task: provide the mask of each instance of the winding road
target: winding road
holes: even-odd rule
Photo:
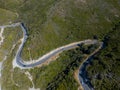
[[[88,61],[89,58],[99,51],[102,47],[103,43],[98,41],[99,40],[93,40],[89,39],[82,41],[72,43],[58,48],[53,50],[46,54],[36,60],[30,61],[26,61],[21,58],[21,53],[24,45],[26,41],[28,36],[27,35],[26,29],[23,23],[16,23],[14,24],[2,26],[0,26],[0,28],[4,28],[13,27],[20,26],[23,32],[23,38],[21,40],[21,44],[20,44],[14,59],[12,65],[13,63],[13,68],[18,67],[22,69],[27,69],[35,67],[38,65],[39,65],[45,62],[49,59],[57,54],[58,54],[66,50],[69,50],[77,47],[81,44],[89,45],[91,44],[95,44],[99,43],[99,45],[100,45],[98,49],[91,54],[85,61],[80,68],[80,71],[78,72],[82,73],[83,71],[84,64],[87,60]],[[82,77],[78,75],[79,79],[82,84],[83,88],[86,90],[91,90],[91,88],[85,83],[84,82],[83,77]],[[85,88],[88,87],[87,89]]]

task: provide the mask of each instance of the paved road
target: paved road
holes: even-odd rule
[[[8,25],[0,26],[0,28],[6,28],[19,26],[21,23],[15,23]]]
[[[100,43],[100,45],[99,49],[96,50],[93,54],[88,57],[88,58],[95,54],[101,47],[102,49],[102,43],[96,40],[92,40],[88,39],[83,41],[76,42],[63,46],[51,51],[48,53],[44,55],[38,59],[33,62],[32,60],[32,62],[30,61],[27,62],[25,61],[21,58],[21,54],[24,44],[26,41],[28,36],[27,35],[26,29],[23,23],[17,23],[9,25],[1,26],[0,27],[1,28],[13,27],[20,26],[23,32],[23,38],[21,39],[21,43],[18,49],[14,60],[13,59],[13,64],[16,65],[17,65],[17,67],[25,69],[32,68],[36,66],[41,64],[46,61],[50,58],[59,53],[63,52],[63,51],[78,47],[78,45],[83,44],[83,43],[87,45],[92,44]],[[84,83],[83,78],[84,77],[79,77],[80,82],[81,82],[84,89],[87,90],[91,90],[88,85]],[[84,62],[83,65],[80,69],[80,72],[83,72],[82,67],[84,67]],[[84,88],[88,87],[87,88],[87,89]]]
[[[87,74],[86,67],[90,64],[93,59],[92,59],[95,54],[101,49],[102,49],[103,45],[103,42],[99,42],[99,47],[92,53],[86,58],[82,64],[79,69],[79,75],[78,73],[79,79],[79,80],[81,83],[84,89],[85,90],[94,90],[94,89],[90,81],[87,76]]]
[[[58,48],[54,50],[53,50],[50,52],[41,57],[37,60],[34,60],[37,62],[32,63],[34,62],[30,62],[28,63],[23,61],[25,60],[22,60],[21,56],[21,52],[25,42],[26,42],[27,36],[25,28],[21,25],[22,29],[24,33],[24,35],[22,36],[24,36],[22,41],[21,45],[20,45],[16,55],[16,61],[18,65],[22,67],[31,68],[41,64],[46,61],[50,58],[56,55],[57,54],[62,52],[63,51],[68,50],[74,48],[78,46],[78,44],[83,44],[81,43],[88,44],[95,44],[98,42],[95,40],[88,40],[77,42],[64,46]]]

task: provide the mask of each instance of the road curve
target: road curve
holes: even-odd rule
[[[38,59],[37,60],[33,60],[31,63],[31,61],[25,62],[27,61],[25,61],[21,58],[21,54],[24,44],[25,43],[27,39],[27,35],[25,26],[22,24],[19,25],[21,26],[23,33],[23,38],[21,39],[22,43],[20,45],[18,50],[17,51],[15,58],[13,62],[16,63],[17,63],[18,67],[26,69],[34,67],[41,64],[46,61],[50,58],[57,54],[62,52],[66,50],[72,49],[73,48],[78,47],[78,45],[83,43],[86,44],[95,44],[99,42],[96,40],[90,40],[90,39],[82,41],[71,43],[73,44],[70,44],[63,46],[51,51],[48,53],[44,55]],[[34,61],[34,64],[33,62]]]
[[[79,71],[78,76],[79,80],[82,85],[82,86],[84,89],[85,90],[94,90],[94,89],[89,79],[88,78],[86,68],[91,62],[93,59],[92,59],[95,54],[101,49],[103,48],[104,44],[103,42],[99,42],[99,47],[92,53],[88,56],[87,57],[82,63],[83,64],[79,67]]]
[[[83,44],[87,45],[99,43],[100,45],[100,46],[98,50],[101,48],[102,48],[102,43],[97,40],[93,40],[89,39],[82,41],[72,43],[58,48],[53,50],[46,54],[36,60],[31,61],[33,62],[29,61],[24,61],[21,57],[21,53],[24,45],[26,41],[28,36],[27,35],[26,29],[23,23],[16,23],[14,24],[2,26],[0,26],[0,28],[14,27],[19,26],[20,26],[23,32],[23,38],[21,40],[21,44],[20,44],[15,57],[13,61],[13,68],[18,67],[22,69],[25,69],[32,68],[43,63],[55,55],[67,50],[69,50],[77,47],[81,44]],[[90,57],[97,52],[97,51],[95,52],[91,55],[88,57]],[[83,83],[82,79],[78,79],[81,80],[79,81]],[[84,85],[86,84],[82,84],[82,85],[84,89]]]

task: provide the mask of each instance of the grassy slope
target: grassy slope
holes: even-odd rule
[[[73,79],[73,74],[75,69],[78,68],[82,61],[83,60],[84,60],[87,54],[84,52],[82,51],[86,50],[86,51],[91,49],[91,52],[90,53],[94,51],[95,50],[94,46],[96,45],[93,45],[93,46],[90,45],[86,46],[82,46],[82,47],[67,51],[66,51],[61,54],[60,53],[60,58],[59,58],[55,61],[50,63],[49,65],[45,66],[44,66],[41,68],[35,68],[30,70],[31,73],[33,77],[33,82],[34,80],[35,85],[37,88],[41,88],[41,90],[77,90],[78,86],[78,85],[74,78]],[[91,46],[91,48],[88,49],[87,47],[90,47]]]
[[[19,22],[15,20],[19,17],[19,16],[17,12],[17,10],[20,6],[23,1],[24,0],[0,0],[0,25],[11,24],[9,23]]]
[[[27,1],[22,0],[18,2],[18,0],[7,1],[5,0],[6,1],[1,1],[2,4],[0,6],[3,8],[11,10],[18,13],[19,17],[18,21],[21,21],[25,23],[28,29],[29,38],[23,50],[22,57],[27,60],[29,60],[29,54],[28,48],[30,48],[31,54],[33,59],[35,59],[39,57],[49,51],[57,47],[67,44],[71,42],[77,41],[89,38],[93,38],[94,35],[98,35],[96,36],[100,39],[102,39],[107,32],[111,30],[112,25],[119,19],[120,11],[119,13],[120,9],[119,4],[117,0],[99,0],[101,1],[93,0],[92,1],[86,0],[83,1],[79,0],[60,0],[62,1],[54,0],[36,0],[38,1],[30,0],[25,0]]]
[[[104,49],[98,54],[94,57],[93,64],[89,66],[88,67],[87,69],[90,80],[91,79],[93,86],[94,84],[95,90],[119,90],[120,86],[120,76],[119,78],[120,74],[120,70],[119,72],[120,68],[120,42],[119,44],[120,40],[120,21],[119,24],[115,25],[115,27],[114,27],[112,32],[108,33],[105,38],[105,45],[106,45]]]
[[[15,21],[17,17],[16,14],[8,10],[4,9],[1,9],[0,7],[0,13],[1,11],[0,16],[0,25],[3,25],[13,23],[13,21]]]
[[[22,36],[22,32],[20,27],[17,27],[13,28],[5,28],[4,35],[5,39],[3,45],[1,47],[0,51],[1,51],[0,53],[7,56],[7,60],[4,62],[3,67],[4,67],[2,71],[2,77],[0,82],[2,83],[2,90],[27,90],[31,85],[30,81],[29,80],[23,72],[24,71],[18,70],[20,69],[15,69],[13,70],[12,64],[12,60],[14,59],[16,52],[18,48],[18,44],[19,46],[20,42],[18,42],[19,40]],[[11,51],[13,45],[15,44],[17,43],[16,47],[14,48],[12,52]],[[20,85],[20,87],[17,87],[15,84],[15,83]],[[3,58],[0,59],[3,60],[4,56]],[[22,79],[21,77],[22,75]]]
[[[0,61],[2,61],[5,56],[5,55],[9,55],[11,49],[14,43],[15,45],[16,41],[17,43],[18,37],[19,39],[22,34],[21,28],[19,27],[15,27],[17,28],[5,28],[4,31],[3,35],[4,39],[4,41],[1,46],[0,49]],[[20,34],[17,34],[18,33]]]
[[[23,53],[23,57],[26,59],[30,58],[29,57],[27,48],[30,47],[31,49],[31,54],[33,58],[37,58],[41,55],[57,47],[71,42],[76,41],[82,40],[88,38],[93,38],[93,35],[97,35],[99,39],[103,39],[104,35],[111,30],[113,26],[119,19],[120,12],[120,8],[119,4],[117,0],[95,0],[89,1],[91,0],[86,0],[86,2],[81,2],[81,0],[60,0],[62,1],[54,0],[28,0],[24,2],[23,1],[19,2],[16,0],[0,0],[0,6],[1,8],[10,10],[13,12],[18,12],[20,16],[18,20],[19,21],[23,21],[26,25],[28,29],[29,37],[29,38],[24,48]],[[10,88],[14,89],[12,90],[21,89],[17,87],[11,82],[10,74],[11,64],[12,56],[10,56],[8,61],[5,62],[5,67],[3,73],[3,87],[7,87],[3,89],[5,89],[9,90],[9,88]],[[42,79],[44,81],[43,84],[48,81],[50,81],[45,75],[51,76],[47,73],[41,73],[41,71],[33,69],[33,72],[35,72],[36,76],[35,78],[42,74],[46,77]],[[21,79],[16,76],[14,79],[18,79],[17,83],[25,82],[26,80],[27,84],[26,86],[22,85],[24,89],[28,88],[30,85],[29,81],[24,77],[26,79]],[[65,90],[64,84],[65,86],[69,79],[69,76],[68,78],[62,81],[57,90],[61,89],[61,85]],[[39,84],[39,80],[42,80],[40,79],[35,79],[35,83],[37,87],[42,86],[40,87],[44,87],[44,85]],[[51,72],[53,70],[48,67],[48,71],[52,73],[59,73],[55,71]],[[19,70],[15,70],[15,71],[20,73],[20,75],[22,75]],[[59,64],[53,64],[51,65],[56,65],[57,68]],[[59,60],[63,60],[66,58],[62,58]],[[6,21],[9,19],[3,18],[1,19],[6,19]],[[74,81],[73,78],[70,80]],[[73,83],[73,87],[74,85],[75,83]],[[17,1],[18,3],[14,2]],[[62,65],[61,62],[60,65]],[[14,75],[16,75],[15,72]],[[71,83],[68,84],[71,85]],[[65,64],[66,66],[66,61]],[[8,78],[5,77],[10,77]]]
[[[19,6],[24,0],[0,0],[0,8],[6,9],[12,11],[16,11],[16,10]]]
[[[31,0],[27,1],[19,8],[20,20],[24,22],[28,28],[29,38],[26,44],[22,54],[23,58],[27,59],[25,60],[29,59],[28,53],[28,46],[31,50],[31,54],[33,59],[37,58],[41,55],[59,46],[61,46],[67,44],[71,42],[77,41],[89,38],[93,38],[94,35],[97,35],[99,39],[102,39],[105,34],[109,31],[110,31],[112,26],[119,18],[120,12],[119,13],[120,10],[118,6],[115,6],[113,2],[108,2],[108,0],[99,0],[101,1],[93,0],[92,1],[86,0],[86,2],[81,2],[81,0],[63,0],[59,1],[53,0],[38,0],[36,1]]]

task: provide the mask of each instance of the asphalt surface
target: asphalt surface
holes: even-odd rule
[[[85,90],[92,90],[94,89],[90,87],[85,81],[85,77],[82,77],[81,74],[83,74],[84,70],[86,64],[84,63],[88,62],[89,58],[90,57],[92,56],[99,51],[102,47],[102,45],[103,43],[98,42],[100,41],[88,39],[83,41],[76,42],[63,46],[53,50],[39,58],[40,59],[35,60],[35,62],[33,62],[27,61],[29,62],[24,61],[21,57],[21,53],[24,45],[26,41],[28,36],[27,37],[27,32],[26,28],[23,23],[17,23],[9,25],[1,26],[0,27],[1,28],[13,27],[20,26],[23,32],[23,38],[21,39],[21,43],[17,51],[15,58],[15,62],[18,66],[23,68],[26,69],[35,67],[43,63],[52,57],[59,53],[63,52],[63,51],[72,49],[77,47],[81,44],[85,44],[86,45],[100,43],[100,47],[92,54],[89,56],[87,60],[85,60],[85,61],[82,65],[79,72],[80,72],[79,79],[82,85]]]
[[[101,49],[102,49],[103,45],[103,42],[99,42],[99,47],[92,53],[85,59],[87,60],[84,60],[84,61],[79,69],[79,73],[78,77],[79,75],[79,80],[81,83],[84,89],[85,90],[94,90],[94,89],[87,75],[86,67],[91,63],[95,54]]]

